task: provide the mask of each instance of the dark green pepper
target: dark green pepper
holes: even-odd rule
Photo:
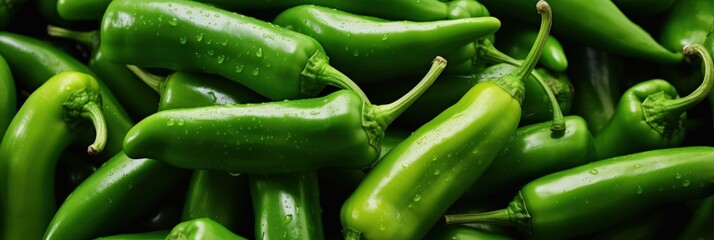
[[[483,231],[473,228],[465,226],[457,225],[451,225],[431,230],[425,239],[450,240],[510,240],[514,238],[508,236],[500,235]]]
[[[570,0],[549,0],[550,4],[561,13],[554,21],[554,35],[610,52],[615,52],[622,55],[660,63],[672,64],[682,61],[682,54],[670,52],[655,41],[650,34],[627,18],[611,0],[574,1]],[[536,0],[483,0],[482,2],[495,17],[511,17],[529,21],[533,23],[537,21],[531,16],[531,4]]]
[[[496,39],[499,39],[495,43],[498,49],[502,49],[504,53],[516,59],[521,59],[525,58],[531,45],[535,40],[537,36],[537,32],[530,28],[517,24],[509,24],[496,33]],[[549,36],[540,59],[539,60],[539,64],[555,72],[564,72],[568,66],[568,61],[562,46],[558,40],[554,36]]]
[[[325,239],[322,224],[322,211],[320,205],[320,192],[316,171],[308,171],[295,173],[268,175],[250,175],[250,181],[251,197],[255,213],[255,235],[262,239]]]
[[[252,18],[196,2],[181,0],[115,0],[109,5],[102,21],[100,51],[108,58],[119,63],[137,65],[143,67],[159,67],[179,71],[205,72],[219,75],[240,83],[257,92],[273,100],[278,100],[311,97],[320,92],[327,84],[355,91],[361,99],[368,100],[356,84],[343,74],[328,64],[328,58],[320,44],[310,37]]]
[[[687,223],[686,227],[683,231],[677,238],[683,240],[700,239],[709,239],[714,238],[714,231],[711,227],[714,222],[714,196],[710,196],[703,200],[697,208],[694,213],[691,219]]]
[[[109,89],[91,70],[71,56],[52,46],[37,39],[8,32],[0,32],[0,54],[6,58],[16,82],[16,87],[30,92],[36,89],[53,76],[63,71],[76,71],[91,75],[98,81],[102,95],[102,110],[106,122],[108,133],[107,145],[104,152],[100,155],[101,159],[109,159],[122,149],[123,137],[133,124],[130,118]]]
[[[522,82],[530,73],[536,64],[550,29],[551,13],[548,3],[544,1],[538,1],[537,8],[542,17],[542,24],[538,38],[527,58],[517,71],[499,78],[474,85],[458,102],[418,129],[383,157],[345,202],[342,207],[340,216],[346,239],[422,239],[428,231],[468,187],[479,178],[515,132],[520,118],[520,104],[523,99],[524,89]],[[558,130],[563,130],[563,126],[559,126]]]
[[[684,53],[688,55],[697,54],[702,61],[704,72],[704,79],[700,87],[686,97],[679,98],[676,89],[665,80],[651,80],[639,83],[627,90],[624,94],[610,120],[595,136],[597,159],[604,159],[620,155],[641,151],[678,146],[684,138],[683,122],[686,117],[687,110],[706,98],[714,83],[714,61],[706,49],[700,43],[685,47]]]
[[[225,171],[205,170],[195,170],[190,182],[182,215],[181,220],[186,221],[199,218],[209,218],[219,223],[234,232],[242,231],[241,227],[251,223],[248,221],[244,221],[246,215],[251,215],[248,206],[250,203],[249,192],[248,177],[243,175],[234,176]]]
[[[236,235],[217,222],[207,218],[200,218],[183,222],[175,226],[171,231],[166,238],[168,240],[199,240],[210,239],[233,240],[246,240],[243,237]]]
[[[77,72],[63,72],[52,77],[30,95],[13,119],[0,146],[0,209],[1,215],[0,222],[3,239],[40,239],[56,210],[56,203],[54,196],[55,169],[60,155],[64,149],[74,141],[78,141],[77,135],[82,134],[84,126],[80,125],[83,119],[91,120],[95,130],[95,140],[87,149],[87,153],[94,154],[102,151],[106,142],[107,135],[102,108],[101,95],[97,81],[90,75]]]
[[[161,111],[146,118],[136,125],[126,136],[124,147],[129,156],[153,156],[181,168],[222,170],[237,173],[280,173],[301,171],[333,166],[360,168],[368,166],[379,157],[379,143],[387,126],[402,112],[435,80],[446,65],[446,60],[437,57],[428,73],[413,90],[391,104],[376,106],[363,101],[358,95],[348,90],[341,90],[319,98],[285,101]],[[336,156],[346,157],[337,162]],[[345,151],[353,154],[344,155]]]
[[[585,119],[592,134],[595,135],[605,126],[613,114],[619,97],[622,95],[621,82],[624,76],[622,67],[623,63],[622,59],[614,55],[588,47],[577,47],[570,50],[571,56],[575,60],[567,73],[571,80],[577,92],[574,97],[572,111],[573,114],[581,116]]]
[[[4,57],[0,56],[0,110],[3,112],[0,112],[0,138],[4,135],[7,128],[11,122],[17,110],[17,99],[15,85],[11,71]]]
[[[72,21],[75,20],[100,20],[102,17],[107,7],[111,2],[113,0],[57,0],[56,6],[56,10],[58,13],[58,15],[64,19]]]
[[[315,39],[324,47],[332,65],[358,83],[366,83],[382,81],[411,74],[416,69],[426,68],[435,55],[441,55],[448,59],[451,66],[457,66],[464,62],[472,62],[477,49],[468,46],[479,38],[492,34],[500,28],[500,21],[492,17],[469,18],[424,22],[391,21],[359,15],[330,8],[311,5],[303,5],[288,9],[279,14],[272,23],[307,35]]]
[[[147,86],[130,71],[126,66],[109,61],[99,49],[99,31],[79,32],[53,26],[48,26],[48,34],[51,36],[71,39],[83,44],[91,49],[91,54],[88,66],[91,70],[103,80],[116,96],[122,105],[127,109],[134,120],[137,121],[157,111],[156,106],[159,100],[158,96],[151,88]]]
[[[613,225],[664,204],[701,198],[714,193],[714,147],[686,147],[655,150],[617,157],[599,161],[544,176],[525,185],[506,209],[486,213],[446,216],[447,223],[471,222],[484,222],[504,224],[516,227],[527,237],[535,239],[565,239],[589,234]]]
[[[676,52],[681,51],[684,46],[691,44],[703,44],[710,31],[714,30],[714,1],[688,0],[677,0],[672,9],[668,12],[660,33],[659,42],[665,47],[671,51]],[[660,5],[658,4],[647,4],[650,5]]]
[[[168,236],[170,231],[168,230],[163,230],[161,231],[156,231],[141,233],[122,234],[110,236],[101,237],[94,239],[97,240],[165,240],[167,236]]]

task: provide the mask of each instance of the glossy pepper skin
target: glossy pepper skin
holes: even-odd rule
[[[521,230],[524,236],[534,239],[567,239],[595,232],[664,204],[701,198],[714,194],[714,186],[711,180],[714,175],[714,147],[685,147],[655,150],[622,156],[599,161],[551,174],[532,181],[522,188],[506,209],[480,214],[458,215],[447,216],[447,223],[488,221],[511,225]]]
[[[712,58],[706,49],[700,44],[686,46],[684,52],[689,55],[696,53],[702,60],[705,73],[702,85],[689,95],[683,98],[679,98],[676,89],[665,80],[651,80],[639,83],[627,90],[623,95],[612,117],[599,133],[595,135],[596,150],[598,159],[603,159],[635,152],[677,146],[682,142],[684,135],[682,124],[686,117],[686,111],[701,101],[708,95],[711,88],[714,84],[714,67]]]
[[[0,137],[4,136],[5,132],[7,128],[11,122],[17,110],[17,99],[15,85],[13,77],[10,69],[4,57],[0,56],[0,110],[3,112],[0,112]]]
[[[56,9],[58,13],[63,19],[70,20],[100,20],[107,7],[111,2],[113,0],[57,0]]]
[[[89,239],[116,232],[159,205],[166,195],[177,189],[188,179],[190,172],[170,166],[162,162],[151,159],[133,159],[120,152],[100,167],[72,192],[56,212],[42,239]]]
[[[523,185],[539,177],[555,172],[582,165],[595,160],[595,149],[594,140],[587,127],[587,123],[581,118],[577,116],[565,116],[566,131],[559,133],[552,133],[550,129],[550,123],[546,122],[519,127],[504,149],[484,173],[471,187],[468,191],[461,196],[460,201],[484,201],[506,195],[510,197]]]
[[[71,56],[48,44],[37,39],[8,32],[0,32],[0,54],[5,57],[12,71],[14,78],[17,79],[16,88],[32,91],[40,86],[53,76],[63,71],[76,71],[91,75],[98,81],[102,95],[102,109],[108,132],[106,149],[98,156],[102,159],[109,159],[122,149],[123,137],[133,124],[131,119],[110,90],[91,70]]]
[[[535,40],[538,32],[531,28],[516,24],[511,24],[496,33],[496,39],[495,44],[497,48],[502,50],[506,54],[516,59],[522,59],[526,57],[530,48],[530,47]],[[568,66],[568,61],[564,49],[558,40],[553,36],[549,36],[544,47],[543,52],[539,60],[539,64],[555,72],[564,72]]]
[[[316,96],[327,84],[356,91],[363,99],[367,99],[354,82],[328,64],[328,58],[320,44],[310,37],[252,18],[192,1],[154,0],[114,0],[107,9],[102,20],[100,50],[110,59],[119,63],[137,65],[143,67],[160,67],[178,71],[201,72],[216,74],[240,83],[257,92],[273,100],[282,100]]]
[[[138,121],[151,114],[157,111],[156,106],[159,100],[159,96],[148,86],[139,79],[124,65],[115,63],[107,59],[102,52],[99,51],[99,31],[78,32],[54,26],[48,26],[47,32],[51,36],[71,39],[83,44],[91,49],[90,58],[87,64],[91,71],[101,78],[123,106],[128,110],[128,113],[134,121]]]
[[[89,75],[77,72],[63,72],[53,77],[30,95],[13,119],[0,146],[0,210],[3,214],[0,220],[3,239],[39,239],[56,210],[56,202],[54,196],[54,180],[56,164],[62,151],[68,146],[79,139],[79,134],[92,134],[91,131],[82,133],[87,126],[81,125],[83,120],[90,120],[95,130],[95,141],[87,149],[87,153],[94,154],[103,151],[107,135],[102,108],[101,95],[97,81]]]
[[[246,239],[233,233],[220,224],[207,218],[199,218],[183,222],[175,226],[170,232],[166,238],[168,240],[196,240],[211,239],[234,240],[244,240]]]
[[[589,47],[575,47],[569,50],[570,56],[574,61],[567,73],[577,91],[573,100],[572,113],[585,119],[592,134],[597,135],[600,130],[605,126],[613,114],[618,101],[623,91],[621,84],[624,80],[624,72],[622,68],[623,62],[620,57]]]
[[[560,13],[554,20],[554,35],[610,52],[616,52],[622,55],[655,62],[668,64],[679,63],[682,59],[682,55],[678,53],[672,53],[657,43],[650,34],[630,20],[622,13],[612,1],[608,0],[580,1],[564,0],[550,0],[549,4]],[[481,0],[494,17],[512,17],[536,23],[536,18],[531,17],[532,13],[531,6],[534,0]]]
[[[255,235],[263,239],[325,239],[322,222],[322,210],[320,206],[320,196],[317,171],[306,171],[286,174],[264,175],[250,175],[250,182],[251,198],[253,203],[255,219]]]
[[[461,100],[418,129],[384,156],[367,175],[343,205],[340,213],[345,239],[421,239],[454,201],[481,175],[515,131],[520,117],[520,103],[523,99],[524,89],[522,82],[534,67],[549,31],[551,14],[547,3],[541,0],[536,7],[542,16],[543,22],[539,38],[525,62],[516,72],[494,80],[477,84],[466,93]]]
[[[124,146],[128,156],[153,156],[181,168],[222,170],[237,173],[282,173],[309,170],[325,167],[335,167],[360,168],[368,166],[379,157],[379,143],[387,126],[425,90],[435,80],[446,65],[446,60],[437,56],[429,72],[413,90],[391,104],[373,105],[363,101],[358,95],[348,90],[340,90],[319,98],[249,104],[243,104],[162,111],[146,118],[139,123],[127,134]],[[339,162],[335,156],[344,156]],[[345,151],[353,154],[344,155]]]
[[[425,22],[391,21],[355,14],[325,7],[310,5],[302,5],[285,10],[274,19],[273,23],[291,30],[299,32],[314,38],[324,47],[332,65],[358,83],[369,83],[382,81],[411,74],[416,69],[427,68],[435,55],[442,55],[449,60],[451,66],[457,66],[463,62],[472,62],[477,49],[467,46],[479,38],[492,34],[500,28],[500,21],[492,17],[467,18]]]
[[[676,52],[681,51],[685,45],[698,43],[703,44],[708,34],[714,27],[714,2],[710,1],[686,0],[677,0],[673,7],[667,14],[662,27],[659,38],[659,42],[665,47],[671,51]],[[650,4],[654,6],[659,4]]]
[[[169,234],[171,230],[162,230],[160,231],[156,231],[140,233],[122,234],[115,235],[96,238],[95,240],[165,240]]]

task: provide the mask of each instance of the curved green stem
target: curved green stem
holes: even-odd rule
[[[526,58],[521,66],[514,73],[516,77],[522,81],[524,81],[529,73],[533,70],[539,59],[543,50],[546,41],[549,35],[552,23],[552,14],[551,9],[548,3],[544,0],[540,0],[537,4],[536,7],[538,11],[541,15],[541,26],[537,37],[535,42]]]
[[[522,63],[522,61],[519,61],[509,56],[495,48],[492,44],[485,42],[479,46],[478,45],[479,51],[479,55],[484,58],[492,61],[502,63],[506,63],[515,66],[520,66]]]
[[[697,54],[702,61],[702,64],[704,68],[704,78],[701,85],[689,95],[681,98],[666,100],[661,106],[661,111],[677,115],[684,113],[687,110],[691,108],[707,97],[714,83],[714,75],[712,74],[714,70],[713,60],[708,51],[702,44],[692,44],[684,47],[683,52],[684,54],[689,55]]]
[[[501,210],[479,213],[457,214],[445,215],[444,220],[446,224],[472,223],[490,223],[502,225],[513,225],[513,223],[510,219],[510,216],[507,209],[501,209]]]
[[[93,124],[95,128],[96,133],[94,142],[88,147],[87,152],[91,155],[95,155],[103,151],[106,145],[107,137],[107,129],[103,113],[100,105],[95,102],[88,102],[84,107],[85,111],[81,113],[81,117],[89,118]]]
[[[145,71],[139,67],[134,65],[126,65],[126,67],[145,83],[149,86],[156,91],[160,93],[162,84],[166,81],[166,77],[163,77],[149,73],[149,72]]]
[[[432,84],[438,77],[446,66],[448,61],[438,55],[432,62],[432,66],[424,77],[420,80],[418,84],[407,93],[400,98],[393,102],[388,104],[375,106],[375,112],[377,112],[377,116],[385,125],[389,125],[393,121],[419,98]]]
[[[360,87],[353,81],[347,76],[333,67],[327,64],[325,64],[319,74],[321,80],[326,84],[334,86],[343,89],[351,90],[358,94],[363,101],[367,103],[371,103],[369,99]]]
[[[94,51],[98,50],[100,40],[99,39],[99,31],[96,30],[83,32],[79,31],[75,31],[55,26],[49,25],[47,27],[47,32],[49,36],[64,38],[73,40],[79,42],[88,46]]]

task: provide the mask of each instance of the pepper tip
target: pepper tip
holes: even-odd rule
[[[538,12],[543,12],[550,11],[550,7],[548,3],[544,0],[540,0],[537,4],[536,7]]]

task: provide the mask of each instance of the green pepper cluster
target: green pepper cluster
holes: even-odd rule
[[[0,3],[0,239],[437,239],[714,239],[714,92],[714,1],[706,0],[209,0],[7,0]]]

